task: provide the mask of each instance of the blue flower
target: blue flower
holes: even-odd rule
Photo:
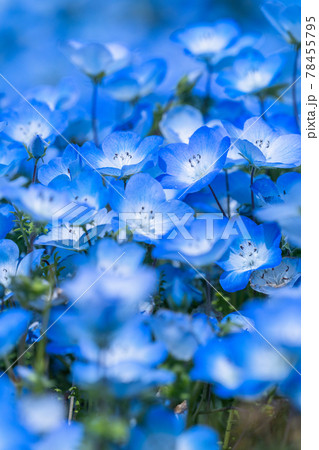
[[[273,85],[277,79],[279,75],[284,62],[282,56],[277,54],[272,56],[264,57],[259,51],[252,49],[243,49],[236,58],[231,68],[226,69],[218,75],[216,82],[225,88],[225,92],[231,97],[236,97],[247,94],[258,94],[265,89]]]
[[[120,230],[119,239],[126,239],[126,226],[130,229],[134,236],[134,239],[150,243],[167,235],[172,231],[176,223],[184,217],[191,218],[193,211],[188,205],[178,200],[173,200],[167,201],[162,185],[148,174],[136,174],[130,178],[126,186],[124,198],[118,196],[114,199],[113,208],[119,215],[119,222],[115,224],[115,228]],[[124,237],[121,236],[124,231]]]
[[[112,43],[105,44],[97,43],[84,43],[72,40],[65,43],[62,49],[71,62],[89,77],[97,81],[114,72],[121,69],[130,63],[131,56],[128,50],[120,44]]]
[[[219,450],[218,435],[214,430],[204,425],[196,425],[184,431],[184,421],[171,411],[162,407],[153,407],[148,412],[142,424],[136,426],[132,429],[129,443],[125,449],[128,450],[152,450],[159,446],[169,449],[206,450],[206,449],[215,450]]]
[[[153,316],[149,320],[152,329],[157,341],[163,342],[171,355],[180,360],[187,361],[191,360],[199,345],[204,345],[214,334],[213,329],[207,316],[203,314],[196,315],[192,317],[188,315],[180,313],[175,313],[168,310],[160,310]]]
[[[13,175],[16,171],[17,167],[23,159],[26,159],[27,155],[25,149],[15,144],[8,144],[0,141],[0,175],[1,177],[8,174]]]
[[[128,67],[118,72],[111,77],[109,77],[103,82],[103,86],[107,94],[111,97],[122,102],[130,102],[147,96],[152,93],[163,80],[165,78],[166,70],[166,62],[162,59],[153,59],[138,65]]]
[[[31,314],[27,311],[19,309],[15,309],[2,312],[0,316],[0,358],[2,358],[12,351],[15,346],[18,342],[22,335],[26,332],[29,322],[31,318]]]
[[[183,45],[186,53],[206,63],[210,66],[221,59],[222,52],[234,44],[239,36],[239,27],[233,20],[227,19],[229,20],[221,20],[211,24],[207,23],[201,23],[189,26],[184,29],[175,31],[171,37],[172,40]]]
[[[228,221],[221,213],[217,213],[210,215],[203,214],[200,218],[196,218],[190,225],[179,231],[173,236],[169,236],[165,239],[160,240],[157,244],[153,252],[153,257],[164,259],[170,259],[198,266],[208,265],[221,259],[230,244],[231,240],[223,237]]]
[[[174,267],[170,264],[165,264],[158,267],[158,272],[161,277],[161,285],[165,291],[164,294],[169,304],[176,308],[188,308],[193,301],[198,302],[202,300],[202,293],[191,284],[191,279],[192,277],[191,270],[183,270]]]
[[[301,38],[301,13],[300,0],[286,0],[285,2],[277,1],[267,1],[262,4],[261,9],[265,16],[278,32],[291,44],[300,44]]]
[[[254,185],[254,189],[258,196],[263,198],[264,206],[255,211],[256,218],[264,222],[277,222],[281,229],[282,233],[293,246],[300,247],[301,243],[301,174],[292,172],[281,175],[277,180],[276,185],[270,180],[264,182],[262,187],[260,183]]]
[[[12,205],[8,204],[4,205],[0,205],[0,238],[1,239],[5,238],[7,234],[11,231],[14,226],[14,215],[13,213],[14,209]]]
[[[16,110],[11,110],[5,115],[8,125],[5,131],[6,135],[12,140],[21,144],[22,144],[28,148],[35,136],[39,136],[44,141],[48,144],[53,142],[56,135],[64,129],[64,118],[62,113],[58,111],[51,111],[49,107],[44,103],[33,102],[32,104],[36,110],[32,108],[29,104],[23,103]]]
[[[141,171],[146,166],[152,166],[157,159],[157,152],[158,148],[162,143],[162,138],[158,136],[149,136],[143,139],[138,134],[131,132],[115,132],[105,138],[102,144],[102,150],[98,149],[92,143],[85,146],[85,156],[89,163],[95,168],[105,175],[110,175],[123,178]]]
[[[168,143],[188,143],[189,139],[196,130],[204,126],[204,122],[203,117],[200,111],[192,106],[188,105],[179,105],[171,108],[168,112],[164,113],[160,122],[159,125],[161,132]]]
[[[287,287],[291,287],[295,285],[300,278],[301,274],[301,262],[300,258],[284,257],[279,266],[272,268],[257,270],[251,275],[250,282],[251,287],[255,290],[267,294],[271,294],[275,291]]]
[[[248,162],[256,167],[270,167],[291,168],[300,166],[301,156],[301,138],[299,134],[286,134],[276,130],[271,127],[261,118],[254,117],[245,121],[243,131],[224,124],[238,151]]]
[[[51,110],[68,110],[73,107],[76,103],[79,97],[79,92],[78,88],[75,83],[70,80],[71,79],[64,78],[55,86],[49,85],[45,85],[37,86],[28,92],[27,98],[32,101],[34,100],[38,102],[45,103],[49,106]]]
[[[19,260],[19,249],[16,243],[9,239],[0,239],[0,283],[6,287],[9,285],[11,277],[16,275],[20,275],[29,276],[34,269],[39,266],[42,255],[44,251],[43,249],[34,250]]]
[[[274,224],[257,225],[249,219],[242,217],[247,235],[238,237],[232,242],[222,259],[216,263],[225,271],[220,278],[220,283],[224,290],[230,292],[234,292],[245,288],[253,271],[260,269],[273,268],[280,264],[281,260],[281,251],[279,247],[281,237],[279,228]]]
[[[156,273],[149,267],[143,266],[142,262],[145,256],[145,250],[136,243],[125,243],[121,245],[111,239],[103,239],[95,246],[91,250],[89,259],[83,255],[77,262],[80,266],[80,268],[73,279],[64,282],[66,291],[71,298],[75,298],[83,293],[85,286],[90,285],[91,278],[95,279],[101,274],[105,273],[97,285],[92,287],[90,294],[92,296],[95,291],[99,292],[103,292],[102,298],[108,299],[117,298],[127,302],[127,308],[134,307],[149,299],[156,286]]]
[[[77,175],[83,165],[80,155],[81,154],[85,155],[85,151],[88,145],[91,145],[86,142],[80,151],[79,145],[68,145],[63,152],[62,156],[55,157],[51,159],[48,163],[41,165],[38,170],[38,179],[41,184],[48,186],[51,181],[58,177],[61,181],[62,177],[68,180]]]
[[[105,208],[98,210],[72,202],[59,210],[52,224],[47,225],[48,232],[37,237],[34,241],[35,245],[41,245],[52,246],[65,249],[78,251],[85,250],[94,244],[97,237],[104,237],[105,233],[112,230],[112,221],[116,214],[112,211],[108,212]]]
[[[194,367],[191,373],[192,379],[210,383],[214,383],[216,395],[225,398],[237,396],[249,400],[260,397],[266,390],[283,380],[290,374],[291,368],[287,362],[260,336],[256,333],[250,333],[245,331],[240,333],[233,333],[221,338],[213,338],[204,346],[199,347],[194,357]]]
[[[47,222],[47,221],[51,220],[55,213],[69,204],[72,200],[70,193],[66,191],[60,192],[45,186],[32,184],[28,189],[25,188],[20,190],[19,195],[19,199],[15,202],[19,207],[19,208],[28,213],[36,220]]]
[[[83,342],[81,346],[82,362],[76,362],[73,366],[73,370],[76,381],[82,385],[93,384],[104,379],[111,388],[115,396],[120,398],[135,395],[154,386],[169,384],[174,381],[174,374],[164,369],[159,369],[156,367],[166,359],[167,353],[163,344],[159,342],[153,342],[151,332],[148,326],[142,323],[138,320],[133,320],[116,333],[110,344],[107,348],[101,348],[89,341]]]
[[[189,193],[198,191],[212,182],[215,177],[223,168],[227,157],[227,152],[230,146],[230,140],[222,129],[218,127],[211,129],[207,127],[200,127],[191,137],[188,144],[172,144],[162,149],[159,154],[159,165],[164,173],[161,182],[164,188],[181,190],[184,189]]]

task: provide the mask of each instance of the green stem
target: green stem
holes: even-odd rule
[[[229,446],[231,434],[232,425],[233,425],[235,409],[233,408],[232,407],[229,411],[229,413],[226,428],[223,445],[222,450],[229,450]]]
[[[212,185],[208,185],[210,190],[211,190],[211,191],[218,206],[220,210],[223,214],[226,218],[227,217],[225,212],[218,199],[212,187],[210,186]]]
[[[36,182],[37,168],[38,163],[38,159],[35,159],[33,174],[32,180],[32,184],[34,184]]]
[[[227,201],[227,212],[229,218],[231,214],[230,211],[230,191],[229,178],[228,171],[229,170],[225,169],[225,179],[226,183]]]
[[[203,389],[203,385],[201,382],[197,381],[194,385],[194,386],[192,390],[191,396],[188,402],[188,412],[187,416],[186,427],[188,428],[194,425],[194,414],[198,401],[199,396]]]

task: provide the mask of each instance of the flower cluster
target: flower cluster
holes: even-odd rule
[[[300,7],[297,3],[268,0],[261,7],[263,34],[254,34],[232,19],[195,23],[176,30],[164,43],[166,58],[148,58],[117,42],[92,42],[69,40],[61,43],[65,74],[75,72],[74,81],[64,78],[55,85],[30,86],[23,98],[1,101],[0,122],[0,449],[70,449],[185,450],[266,448],[257,446],[267,428],[269,448],[298,448],[294,436],[287,436],[297,420],[300,406],[300,170],[301,155],[298,84],[291,90],[289,85],[297,80],[300,43]],[[92,90],[90,99],[81,97],[81,83]],[[180,59],[183,73],[176,79]],[[172,24],[163,27],[165,37]],[[280,416],[280,426],[273,427]]]

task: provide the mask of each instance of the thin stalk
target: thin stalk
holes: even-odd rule
[[[34,184],[36,182],[37,168],[38,163],[38,159],[35,159],[33,174],[32,180],[32,184]]]
[[[252,187],[254,180],[255,167],[252,167],[251,174],[251,186],[250,184],[251,192],[251,204],[252,210],[255,208],[255,204],[254,195],[252,188]]]
[[[230,192],[229,177],[227,169],[225,169],[225,179],[226,183],[227,201],[227,212],[229,218],[230,216]]]
[[[75,396],[71,394],[70,397],[69,409],[68,414],[68,425],[70,425],[72,421],[73,417],[74,404],[75,400]]]
[[[209,109],[211,97],[211,90],[212,72],[212,68],[209,64],[207,67],[207,75],[205,91],[205,95],[203,105],[203,114],[206,119]]]
[[[265,109],[265,100],[263,96],[261,96],[259,97],[260,107],[260,116],[263,116],[264,121],[265,119],[265,115],[264,117]]]
[[[228,450],[229,448],[230,439],[231,435],[231,431],[233,423],[235,409],[231,408],[229,411],[229,413],[226,428],[223,445],[222,450]]]
[[[296,87],[297,83],[296,83],[298,68],[298,63],[300,51],[300,45],[296,46],[294,63],[293,68],[293,72],[292,83],[293,81],[292,88],[292,93],[293,107],[296,123],[300,131],[300,123],[298,111],[297,96],[297,91]]]
[[[95,145],[98,146],[99,144],[98,136],[97,121],[97,108],[98,88],[98,84],[97,82],[93,82],[92,100],[91,119],[92,126],[93,138]]]
[[[212,185],[208,185],[210,190],[211,191],[218,206],[220,210],[225,217],[227,217],[226,213],[225,212],[216,195],[212,187],[210,186]]]

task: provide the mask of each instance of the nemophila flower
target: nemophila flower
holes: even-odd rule
[[[209,66],[220,60],[224,51],[235,43],[239,36],[240,31],[238,25],[233,20],[227,19],[229,20],[221,20],[214,23],[200,23],[193,25],[191,25],[183,29],[175,31],[171,37],[172,40],[183,45],[185,52],[200,60],[205,62]]]
[[[255,290],[266,294],[270,294],[278,289],[286,287],[291,287],[295,285],[300,278],[301,274],[301,262],[299,258],[284,257],[279,266],[273,268],[258,270],[251,275],[250,282],[251,287]]]
[[[229,246],[231,241],[228,231],[230,227],[227,219],[223,217],[221,213],[216,213],[211,215],[207,214],[197,218],[191,222],[188,226],[181,229],[173,235],[161,240],[157,243],[153,253],[154,257],[162,259],[170,259],[179,261],[185,264],[190,264],[198,266],[202,266],[210,264],[217,261],[222,257]]]
[[[26,154],[25,149],[21,148],[18,146],[2,142],[0,142],[0,176],[4,176],[8,174],[14,174],[18,166],[22,160],[26,158]]]
[[[2,358],[11,352],[22,336],[26,332],[29,322],[31,318],[31,314],[27,311],[20,309],[15,309],[11,310],[7,310],[2,312],[0,316],[0,358]]]
[[[166,62],[162,59],[159,58],[150,60],[138,65],[130,66],[116,73],[112,77],[108,77],[103,83],[103,87],[108,95],[118,101],[127,102],[133,101],[151,94],[164,79],[166,74]]]
[[[32,101],[34,100],[42,103],[46,103],[52,111],[55,110],[68,110],[75,105],[79,98],[79,91],[76,85],[72,80],[67,78],[63,78],[57,85],[43,85],[37,86],[29,91],[27,95],[27,98]]]
[[[112,73],[121,69],[129,64],[131,57],[130,52],[122,45],[115,43],[101,44],[103,43],[84,43],[74,40],[70,40],[64,44],[62,49],[66,55],[75,66],[91,78],[97,81]]]
[[[277,179],[275,184],[271,179],[264,177],[258,179],[253,183],[252,188],[257,198],[261,200],[263,206],[271,204],[282,204],[293,195],[294,197],[296,187],[299,187],[301,182],[301,174],[296,172],[290,172],[280,175]]]
[[[257,330],[276,347],[280,350],[289,350],[291,358],[293,364],[298,360],[300,355],[301,335],[301,309],[300,288],[295,288],[287,287],[278,291],[273,290],[272,294],[269,298],[246,303],[243,313],[248,315],[254,322]]]
[[[217,83],[226,88],[225,91],[229,96],[234,98],[246,94],[259,94],[265,89],[273,85],[276,81],[279,75],[284,62],[282,56],[278,54],[271,56],[265,57],[258,51],[254,49],[243,49],[234,60],[234,62],[231,68],[224,69],[217,77]]]
[[[223,168],[226,160],[228,150],[230,146],[230,139],[226,137],[224,131],[218,127],[213,128],[201,127],[190,137],[189,144],[172,144],[160,150],[159,157],[159,165],[165,174],[161,179],[161,183],[164,188],[173,189],[185,190],[189,193],[198,191],[212,182],[215,177]]]
[[[134,319],[115,334],[109,346],[105,348],[101,348],[93,342],[85,341],[81,344],[81,353],[80,362],[73,363],[73,373],[77,383],[84,384],[93,384],[105,380],[113,392],[117,397],[126,397],[136,395],[142,391],[158,385],[171,384],[175,377],[174,374],[164,369],[158,369],[157,366],[163,362],[167,358],[167,353],[163,344],[159,342],[152,341],[152,336],[151,331],[148,326],[142,323],[139,319],[135,320]]]
[[[14,209],[12,205],[8,204],[5,204],[0,206],[0,239],[1,239],[5,238],[7,234],[11,231],[14,226],[14,220],[15,218],[13,213]]]
[[[178,105],[170,109],[165,113],[163,115],[159,125],[161,132],[168,143],[188,143],[190,138],[196,130],[204,126],[204,122],[203,117],[200,111],[192,106],[188,105]]]
[[[72,200],[79,205],[84,205],[98,210],[107,206],[107,204],[111,202],[111,198],[114,196],[120,195],[120,191],[123,190],[123,183],[112,179],[110,180],[102,177],[97,171],[92,169],[90,166],[85,166],[79,173],[75,174],[73,172],[72,180],[64,176],[53,179],[50,183],[48,187],[60,192],[67,192]]]
[[[226,124],[224,125],[230,136],[235,141],[234,145],[242,156],[251,164],[256,167],[270,167],[291,168],[299,166],[301,161],[301,138],[299,134],[285,134],[276,130],[271,127],[262,119],[257,117],[253,117],[245,122],[243,130],[240,130]]]
[[[194,357],[194,367],[191,372],[191,379],[198,380],[209,383],[214,383],[216,395],[226,398],[235,396],[249,400],[260,397],[266,390],[283,380],[291,373],[291,366],[260,336],[256,333],[250,333],[246,331],[239,333],[233,333],[221,338],[214,338],[207,342],[207,344],[199,347]]]
[[[197,425],[192,427],[187,430],[183,430],[185,426],[183,420],[171,411],[162,407],[152,407],[148,412],[141,425],[137,425],[132,429],[129,442],[125,448],[128,450],[138,450],[142,448],[145,450],[152,450],[159,447],[181,450],[203,450],[207,449],[214,450],[219,450],[218,435],[214,430],[204,425]]]
[[[80,172],[82,168],[85,163],[82,160],[80,154],[85,154],[85,148],[90,144],[84,144],[82,151],[78,145],[68,145],[63,152],[62,156],[55,157],[51,159],[45,164],[43,164],[39,167],[37,176],[40,183],[46,186],[59,176],[59,180],[65,179],[69,180]]]
[[[179,105],[172,108],[166,113],[163,116],[159,124],[159,127],[164,137],[168,143],[188,143],[191,136],[200,128],[205,125],[210,128],[219,127],[221,131],[225,128],[224,135],[232,136],[236,132],[236,128],[230,124],[226,127],[224,127],[224,121],[217,119],[211,120],[205,124],[202,113],[197,109],[189,105]],[[240,155],[236,146],[231,146],[228,151],[225,167],[232,166],[236,164],[246,165],[247,161]],[[228,108],[234,109],[233,105],[228,105]]]
[[[160,310],[154,315],[150,317],[149,321],[153,332],[157,341],[163,342],[169,353],[177,359],[185,361],[191,360],[199,345],[204,345],[214,334],[212,327],[206,315],[196,315],[192,317],[188,315],[180,313],[175,313],[168,310]]]
[[[220,279],[220,283],[224,290],[230,292],[234,292],[245,288],[253,271],[260,269],[273,268],[280,264],[281,260],[281,251],[279,247],[281,238],[280,231],[277,225],[273,223],[258,225],[246,217],[242,217],[247,235],[243,238],[243,234],[235,238],[230,245],[225,254],[217,263],[224,271]]]
[[[187,308],[193,302],[199,302],[202,298],[202,293],[191,284],[191,280],[194,275],[190,269],[182,270],[179,268],[174,267],[170,264],[165,264],[160,266],[159,266],[157,270],[159,274],[161,282],[161,286],[164,290],[164,294],[171,306],[179,308]]]
[[[178,222],[184,218],[189,219],[192,217],[193,211],[188,205],[178,200],[171,200],[167,201],[162,185],[148,174],[136,174],[130,178],[126,186],[124,195],[124,199],[119,196],[113,199],[113,208],[119,215],[119,222],[114,224],[115,229],[120,229],[119,239],[126,239],[126,226],[133,233],[134,239],[146,242],[152,242],[169,234]]]
[[[8,125],[5,132],[6,136],[12,140],[24,145],[24,146],[28,147],[34,138],[38,135],[46,144],[52,143],[58,133],[63,131],[64,125],[64,118],[60,111],[51,111],[49,107],[44,103],[33,102],[31,107],[28,103],[22,103],[17,109],[11,110],[5,115]]]
[[[43,249],[38,249],[33,251],[29,253],[20,260],[19,255],[19,249],[16,243],[9,239],[0,239],[0,283],[5,286],[8,286],[12,277],[16,275],[23,275],[28,276],[40,263],[41,258],[44,251]]]
[[[291,44],[299,44],[301,39],[301,10],[300,1],[296,0],[286,0],[285,2],[277,1],[267,1],[262,4],[261,9],[265,16],[278,32]]]
[[[75,203],[69,203],[66,207],[61,209],[51,223],[47,225],[48,232],[37,237],[34,242],[35,245],[39,245],[52,246],[64,249],[81,251],[87,249],[94,244],[97,238],[102,237],[108,232],[112,230],[112,221],[115,216],[114,212],[109,212],[104,208],[99,210]]]
[[[101,295],[103,299],[114,298],[123,299],[127,304],[128,310],[130,304],[134,307],[149,298],[156,287],[156,275],[152,268],[141,265],[145,255],[145,250],[135,243],[127,243],[120,245],[112,239],[104,239],[91,249],[90,258],[82,257],[78,262],[80,268],[76,274],[74,279],[65,282],[65,290],[71,298],[75,298],[83,292],[85,285],[89,285],[92,278],[96,279],[101,274],[101,279],[85,298],[93,295]]]
[[[36,220],[45,222],[51,220],[52,216],[71,202],[72,200],[69,193],[64,191],[63,192],[57,191],[48,187],[36,184],[38,185],[32,185],[27,189],[21,189],[17,203],[20,209],[28,213]]]
[[[264,222],[277,222],[281,229],[282,233],[293,246],[300,247],[301,241],[301,176],[297,173],[286,173],[279,177],[275,186],[271,183],[264,184],[263,188],[259,185],[254,186],[255,191],[266,200],[266,205],[256,210],[255,213],[256,218]]]
[[[116,123],[112,128],[113,132],[120,131],[131,131],[136,133],[142,137],[147,136],[150,132],[154,121],[153,112],[153,107],[152,103],[145,103],[142,101],[134,105],[131,113],[122,120]]]
[[[158,147],[162,144],[162,138],[158,136],[149,136],[142,139],[138,134],[131,132],[114,132],[105,138],[102,144],[102,149],[96,148],[94,144],[86,145],[85,149],[85,157],[90,164],[101,173],[118,177],[125,177],[139,172],[144,168],[153,166],[157,158]]]

